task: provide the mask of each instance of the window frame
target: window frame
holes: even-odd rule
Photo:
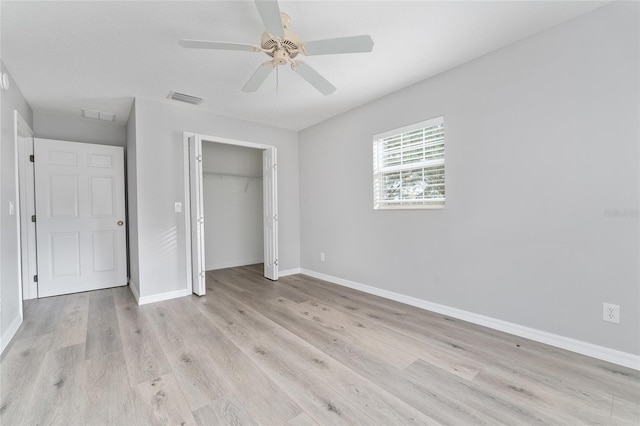
[[[385,173],[390,173],[396,171],[404,171],[430,167],[428,159],[420,162],[391,166],[384,168],[382,167],[381,142],[384,139],[421,129],[442,125],[444,130],[445,121],[443,116],[438,116],[433,118],[373,135],[373,210],[404,210],[427,209],[444,209],[446,200],[446,190],[445,197],[440,201],[429,202],[428,199],[421,203],[402,204],[401,200],[396,205],[382,199],[382,178]],[[444,169],[445,177],[443,184],[446,189],[446,134],[442,143],[444,151],[442,158],[434,160],[432,164],[434,166],[441,164]]]

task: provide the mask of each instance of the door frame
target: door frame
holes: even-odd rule
[[[193,219],[191,215],[191,203],[190,168],[189,145],[189,137],[199,137],[202,142],[209,142],[239,146],[263,150],[270,149],[276,149],[275,146],[216,136],[207,135],[190,132],[183,132],[183,151],[184,181],[185,199],[184,206],[185,228],[185,234],[186,274],[188,286],[193,293],[193,278],[192,243],[191,231],[193,224]],[[273,181],[274,189],[275,203],[277,207],[277,181]],[[274,236],[276,243],[276,251],[278,246],[278,232],[276,231]],[[202,172],[198,179],[203,180]],[[263,217],[265,207],[263,204]],[[276,268],[276,279],[278,278]]]
[[[30,162],[29,155],[33,155],[34,132],[17,110],[14,110],[14,140],[16,152],[16,162],[18,193],[19,197],[16,202],[19,227],[18,229],[20,244],[18,251],[20,255],[21,300],[37,299],[37,283],[33,277],[38,274],[36,259],[37,253],[35,229],[35,224],[31,220],[31,216],[35,214],[35,184],[33,163]],[[20,141],[20,137],[30,139],[30,148]]]

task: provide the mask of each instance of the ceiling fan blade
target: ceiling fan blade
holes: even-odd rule
[[[374,43],[369,35],[360,35],[358,36],[354,36],[338,38],[318,40],[304,43],[304,48],[309,55],[337,54],[348,53],[359,53],[372,51]]]
[[[255,0],[255,4],[257,8],[265,27],[266,32],[267,32],[274,36],[282,38],[284,37],[284,32],[281,15],[277,0]]]
[[[230,43],[213,41],[197,40],[192,40],[184,39],[179,41],[179,44],[183,47],[187,48],[208,49],[229,50],[246,51],[250,51],[252,52],[260,50],[254,46],[246,44],[234,43]]]
[[[273,70],[274,66],[269,62],[265,63],[257,69],[247,82],[242,89],[242,91],[247,92],[255,92],[262,84],[270,74]]]
[[[325,96],[332,93],[337,89],[332,84],[323,77],[314,69],[305,63],[298,63],[294,70],[310,84]]]

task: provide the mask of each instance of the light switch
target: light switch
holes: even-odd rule
[[[9,215],[12,216],[14,215],[15,209],[14,203],[13,201],[9,201]]]
[[[177,214],[178,213],[182,212],[182,203],[180,202],[176,202],[174,205],[174,210]]]

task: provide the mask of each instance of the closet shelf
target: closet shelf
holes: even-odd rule
[[[209,175],[225,177],[247,178],[250,179],[262,179],[263,175],[254,176],[239,174],[227,173],[223,173],[211,172],[203,171],[204,176],[205,175]]]

